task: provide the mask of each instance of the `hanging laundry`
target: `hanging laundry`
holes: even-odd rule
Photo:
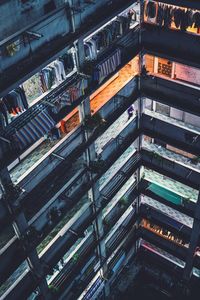
[[[19,87],[19,88],[16,89],[7,94],[6,96],[2,98],[2,100],[4,103],[9,114],[13,113],[13,112],[17,114],[27,109],[28,107],[28,103],[23,89]]]
[[[121,51],[120,49],[116,49],[105,59],[97,64],[94,69],[93,74],[93,80],[98,82],[99,83],[100,83],[110,74],[114,72],[121,63]]]
[[[195,12],[193,16],[193,23],[195,28],[200,29],[200,12]]]
[[[74,62],[73,57],[71,53],[67,53],[63,55],[58,59],[63,63],[66,74],[67,73],[71,72],[74,69],[75,65],[74,67]]]
[[[64,65],[62,61],[58,60],[57,59],[54,63],[54,66],[53,66],[55,69],[56,74],[56,78],[58,82],[58,83],[63,81],[66,77],[66,75]]]
[[[173,9],[169,6],[165,6],[163,18],[163,23],[164,21],[163,26],[166,28],[170,28],[172,23],[172,11]]]
[[[54,106],[51,110],[54,114],[58,114],[61,109],[72,104],[72,103],[80,98],[80,97],[85,95],[85,90],[87,89],[88,85],[88,81],[84,78],[78,78],[75,82],[67,87],[65,91],[60,94],[56,99],[55,97]]]
[[[10,92],[4,97],[0,100],[0,106],[1,120],[1,124],[5,126],[8,125],[9,121],[8,115],[12,116],[16,116],[20,114],[26,110],[27,108],[28,110],[28,104],[26,96],[24,91],[22,87],[19,87],[14,90]]]
[[[128,17],[122,16],[118,16],[117,21],[119,21],[121,24],[121,35],[127,31],[129,29],[130,25],[130,19]]]
[[[16,132],[13,136],[16,142],[17,147],[21,150],[25,149],[30,145],[37,141],[40,138],[50,131],[55,125],[55,121],[51,118],[47,111],[43,111],[40,113],[32,119],[23,127]]]
[[[85,42],[84,45],[85,55],[87,59],[92,60],[96,60],[98,55],[98,52],[110,46],[118,37],[122,35],[127,31],[128,31],[130,27],[131,19],[130,15],[127,13],[124,17],[124,15],[119,16],[112,22],[106,26],[101,30],[99,32],[92,36],[92,38]]]
[[[92,38],[92,39],[84,44],[84,46],[86,57],[88,57],[92,60],[98,59],[97,58],[97,45],[95,39]]]
[[[147,17],[152,19],[156,17],[156,3],[151,1],[148,1],[146,5],[146,8],[145,13]]]
[[[173,21],[174,23],[176,28],[181,30],[182,31],[186,31],[189,27],[193,27],[194,25],[194,28],[200,29],[200,12],[197,11],[195,12],[190,9],[181,8],[166,4],[160,4],[154,3],[156,6],[157,4],[156,22],[160,27],[171,28],[172,24]],[[155,10],[154,9],[153,2],[151,1],[147,3],[147,4],[145,13],[147,17],[152,18],[150,17],[154,15]]]
[[[74,63],[73,58],[71,53],[66,53],[50,64],[39,72],[23,83],[23,86],[27,96],[27,98],[30,103],[36,99],[44,93],[51,90],[54,85],[58,85],[63,82],[66,78],[66,74],[73,70],[74,68]]]
[[[60,84],[66,77],[65,69],[64,67],[64,63],[60,60],[56,60],[56,61],[41,70],[39,74],[40,78],[40,82],[43,93],[51,89],[54,84]]]
[[[45,67],[47,68],[42,69],[39,74],[40,78],[40,80],[41,88],[43,93],[51,89],[51,87],[55,84],[56,80],[56,76],[58,76],[56,68],[49,67]]]
[[[135,10],[134,9],[130,9],[128,12],[128,14],[127,14],[131,21],[137,21],[137,14]]]

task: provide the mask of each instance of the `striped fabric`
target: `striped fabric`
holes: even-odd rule
[[[70,105],[75,101],[79,99],[80,97],[85,95],[85,91],[88,86],[88,82],[86,79],[82,78],[77,81],[78,82],[73,83],[73,85],[69,86],[57,99],[57,106],[54,108],[52,110],[53,113],[58,113],[62,108]]]
[[[95,75],[96,79],[98,79],[99,83],[105,79],[108,75],[115,71],[117,67],[121,64],[121,51],[120,49],[116,49],[110,56],[101,62],[96,66]]]
[[[26,148],[30,145],[37,141],[40,138],[50,131],[55,125],[55,122],[49,115],[46,111],[43,111],[33,119],[27,124],[15,133],[15,139],[17,143],[18,148],[22,150]]]

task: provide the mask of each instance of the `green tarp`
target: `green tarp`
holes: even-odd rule
[[[148,189],[157,195],[165,199],[166,200],[171,202],[177,205],[181,205],[182,203],[182,197],[164,188],[153,183],[149,185]]]

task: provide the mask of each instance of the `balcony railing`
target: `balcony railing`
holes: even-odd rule
[[[33,222],[29,223],[31,224],[29,225],[36,226],[38,221],[39,227],[35,226],[37,227],[36,230],[38,230],[42,223],[41,222],[45,223],[44,222],[48,219],[45,219],[43,213],[44,215],[45,211],[44,209],[42,212],[42,218],[38,218],[39,217],[38,215],[36,220],[35,219],[36,224]],[[52,247],[55,249],[58,247],[63,247],[66,245],[64,241],[63,240],[61,244],[59,246],[60,240],[58,240],[57,243],[53,242],[53,241],[51,242],[52,246],[51,248],[50,246],[49,254],[53,251]],[[113,152],[112,150],[110,154],[108,153],[107,155],[109,162],[108,168],[112,163],[112,161],[116,159],[118,156],[116,150],[118,149],[114,150],[114,154],[116,152],[117,157],[113,156]],[[9,244],[9,249],[11,250],[10,254],[12,255],[11,253],[16,254],[16,247],[19,241],[17,240],[15,240],[10,246]],[[88,207],[85,212],[86,214],[86,219],[89,218],[87,221],[87,224],[89,224],[88,222],[91,222],[91,212],[90,207]],[[11,272],[11,269],[8,269],[8,267],[5,268],[8,270],[5,273],[4,271],[4,276],[10,272]],[[122,154],[124,150],[122,149],[125,147],[127,147],[126,143],[124,143],[123,147],[120,151]],[[47,254],[46,252],[45,255],[42,256],[44,261],[46,260],[45,258]],[[5,267],[7,264],[8,260],[4,260],[5,264]],[[4,255],[9,252],[6,250],[7,251],[1,254]],[[76,225],[76,223],[73,225],[79,226],[78,222]],[[12,265],[12,269],[15,267],[13,263]],[[112,154],[113,158],[112,160],[110,158]],[[101,171],[105,173],[105,169]],[[73,227],[73,231],[74,230],[76,231],[76,227],[75,229]],[[81,227],[82,229],[83,224],[85,224],[84,222]],[[57,251],[58,250],[56,250],[55,255],[56,255]],[[51,256],[50,254],[50,257],[47,259],[49,260]],[[100,175],[97,175],[97,179],[99,176]],[[50,263],[54,264],[53,261]],[[127,171],[129,172],[129,167]],[[84,216],[84,214],[82,211],[83,215],[81,216]],[[48,211],[45,212],[48,214]],[[80,216],[78,219],[80,220]],[[22,255],[23,257],[23,253],[21,253]],[[68,236],[65,237],[68,238]],[[48,252],[47,249],[46,251]],[[7,254],[6,256],[8,257]],[[63,207],[62,209],[64,209]],[[60,253],[59,255],[61,255]],[[1,267],[3,267],[2,265]],[[107,169],[107,166],[106,167]],[[126,180],[126,177],[125,178]],[[34,219],[33,220],[34,222]],[[71,237],[71,234],[70,235]],[[16,262],[17,264],[17,261]]]
[[[193,130],[193,128],[189,128],[175,120],[154,112],[146,111],[145,112],[142,117],[142,132],[151,137],[157,138],[165,142],[165,143],[186,151],[190,153],[198,156],[200,152],[200,137],[199,130]]]

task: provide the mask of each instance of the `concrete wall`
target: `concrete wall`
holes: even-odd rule
[[[92,18],[91,14],[92,14],[102,6],[103,6],[110,1],[104,0],[99,1],[95,1],[94,0],[95,4],[86,4],[84,0],[72,0],[73,6],[81,7],[84,9],[80,12],[82,13],[77,13],[74,15],[75,19],[75,27],[77,27],[81,25],[79,24],[84,24],[85,21],[92,20]]]
[[[45,20],[37,25],[32,27],[30,31],[40,34],[41,38],[30,41],[30,42],[21,35],[13,39],[8,43],[0,48],[2,56],[0,58],[0,72],[1,72],[14,64],[19,61],[35,52],[36,50],[57,37],[68,33],[71,29],[69,21],[67,19],[66,11],[63,9],[55,14],[55,15]],[[18,51],[16,51],[14,55],[9,55],[6,46],[14,42],[17,42]]]
[[[38,19],[45,14],[44,8],[44,4],[45,5],[51,1],[49,0],[27,0],[25,4],[21,4],[26,1],[16,0],[3,0],[0,4],[0,41],[6,38],[10,35],[15,33],[17,31],[28,25],[32,22],[34,22]],[[56,7],[58,7],[65,3],[65,0],[54,0]]]

